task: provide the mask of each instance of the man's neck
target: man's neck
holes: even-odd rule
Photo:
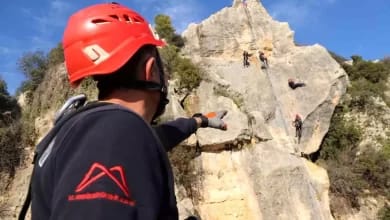
[[[114,91],[110,96],[105,99],[99,101],[106,102],[120,105],[131,110],[141,116],[145,121],[150,122],[151,122],[152,118],[152,116],[148,115],[147,111],[146,110],[146,105],[145,100],[142,96],[144,95],[142,94],[137,94],[143,92],[135,90],[134,91],[128,92],[129,91],[124,92],[120,91]],[[131,95],[128,94],[130,93]]]

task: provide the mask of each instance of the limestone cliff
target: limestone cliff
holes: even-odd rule
[[[194,209],[204,219],[332,219],[329,209],[328,192],[329,183],[326,171],[302,158],[296,156],[296,152],[312,153],[318,150],[322,140],[327,131],[333,110],[346,90],[347,80],[346,74],[321,45],[299,47],[294,44],[294,35],[287,23],[281,23],[273,20],[259,2],[248,0],[246,8],[240,1],[234,1],[233,6],[225,8],[198,24],[191,24],[183,34],[187,42],[182,52],[205,70],[204,79],[197,91],[190,95],[183,101],[187,114],[222,109],[229,110],[226,120],[230,128],[226,132],[209,129],[204,129],[197,132],[197,137],[202,153],[181,170],[189,172],[181,178]],[[291,123],[296,113],[304,118],[303,136],[299,145],[296,140],[294,128]],[[289,78],[304,80],[307,86],[293,90],[288,87],[287,82]],[[258,51],[265,51],[271,66],[267,69],[262,69],[258,57]],[[242,54],[245,49],[250,55],[250,67],[244,68],[242,64]],[[172,102],[171,109],[178,109],[178,102]],[[187,146],[194,146],[194,142],[188,141]],[[182,198],[187,201],[184,192]],[[181,115],[176,111],[175,117]]]
[[[202,129],[180,146],[174,149],[170,155],[174,168],[177,195],[181,219],[189,215],[197,215],[204,219],[265,219],[322,219],[333,219],[329,209],[328,193],[329,183],[327,171],[299,156],[300,151],[309,154],[317,151],[322,140],[327,131],[332,113],[341,96],[346,90],[347,78],[346,74],[328,53],[326,49],[318,45],[299,47],[294,44],[294,35],[287,23],[275,22],[257,0],[247,0],[247,6],[236,0],[231,7],[225,8],[198,24],[191,24],[183,34],[186,44],[182,51],[185,56],[189,57],[203,68],[205,73],[200,87],[184,98],[175,92],[175,83],[170,83],[171,100],[166,116],[170,117],[187,116],[193,113],[224,109],[229,111],[226,120],[228,124],[228,131],[220,131],[209,129]],[[30,165],[17,174],[16,180],[10,187],[11,196],[6,204],[7,216],[12,220],[24,197],[22,193],[27,186]],[[62,65],[50,80],[51,84],[46,86],[47,100],[55,99],[56,94],[62,99],[70,94],[58,94],[53,92],[63,84],[66,76]],[[41,107],[42,117],[36,121],[44,121],[45,126],[37,125],[37,129],[42,136],[59,104]],[[302,141],[298,145],[292,121],[295,114],[300,114],[304,121]],[[289,78],[304,80],[307,85],[293,90],[288,87],[287,82]],[[270,65],[269,69],[262,69],[258,57],[258,51],[264,51],[268,58]],[[251,65],[247,68],[242,68],[242,53],[244,49],[252,55],[249,60]],[[200,148],[201,154],[194,152],[197,144]],[[180,102],[185,105],[183,110]]]

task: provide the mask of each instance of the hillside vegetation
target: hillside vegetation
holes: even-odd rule
[[[370,145],[363,148],[359,147],[361,142],[364,138],[364,133],[367,125],[358,123],[355,116],[363,114],[368,116],[370,121],[382,120],[386,113],[384,109],[389,108],[389,96],[385,94],[390,90],[389,82],[390,70],[390,59],[386,58],[379,62],[364,61],[360,56],[352,56],[353,63],[350,65],[346,64],[339,56],[334,58],[340,63],[349,76],[350,81],[350,85],[343,101],[336,107],[328,133],[324,139],[321,147],[319,164],[323,165],[327,168],[331,184],[330,191],[333,197],[344,198],[351,208],[360,209],[359,198],[363,198],[369,196],[383,196],[390,202],[390,135],[389,131],[384,130],[382,136],[374,137],[369,141]],[[382,216],[382,219],[388,219],[390,212],[390,208],[386,205],[380,212],[378,216]],[[333,212],[339,212],[339,204],[332,202],[331,207]],[[385,127],[389,128],[389,121],[382,121]]]

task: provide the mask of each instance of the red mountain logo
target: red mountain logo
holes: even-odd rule
[[[108,169],[104,166],[98,163],[94,163],[86,174],[83,179],[78,185],[75,190],[76,195],[68,195],[68,201],[92,200],[99,199],[105,199],[122,203],[127,205],[134,206],[135,202],[130,198],[130,194],[124,174],[124,170],[122,166],[115,166]],[[81,193],[84,190],[103,177],[111,179],[118,187],[123,193],[126,197],[121,197],[121,196],[105,192]],[[98,174],[93,175],[96,170],[100,171]],[[114,175],[114,172],[118,174],[119,178]]]

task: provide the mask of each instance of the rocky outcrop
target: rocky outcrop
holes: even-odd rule
[[[294,35],[287,24],[274,21],[258,1],[248,0],[246,8],[240,1],[234,1],[233,6],[225,8],[198,24],[191,24],[183,34],[187,44],[182,52],[205,70],[204,79],[197,91],[186,97],[185,108],[189,114],[227,108],[229,112],[225,119],[228,124],[228,131],[221,131],[210,129],[199,130],[195,138],[202,151],[201,155],[190,161],[190,174],[183,177],[183,184],[194,206],[193,213],[197,213],[204,219],[333,219],[330,212],[328,195],[329,181],[325,170],[298,156],[300,152],[309,154],[317,151],[328,128],[335,107],[346,90],[347,76],[337,62],[333,60],[325,48],[319,45],[299,47],[294,44]],[[299,144],[295,137],[295,130],[292,124],[295,114],[300,114],[304,120],[302,140]],[[263,51],[267,55],[270,65],[269,69],[262,69],[258,56],[258,51]],[[306,86],[293,90],[286,85],[289,78],[304,81]],[[244,68],[242,64],[242,54],[244,50],[250,53],[250,67]],[[170,108],[178,109],[178,102],[173,101]],[[195,142],[187,141],[185,145],[194,146]],[[192,184],[184,184],[190,180]]]
[[[247,0],[247,6],[236,0],[231,7],[224,8],[199,24],[191,24],[183,34],[187,44],[182,52],[204,69],[204,80],[195,92],[181,96],[175,93],[174,82],[170,88],[171,96],[165,119],[222,109],[230,111],[225,119],[228,124],[228,131],[201,129],[170,154],[173,163],[176,182],[176,192],[181,219],[191,215],[199,216],[203,219],[289,219],[333,219],[330,212],[328,193],[329,183],[327,171],[299,156],[301,151],[309,154],[317,151],[322,140],[328,129],[332,113],[346,89],[347,79],[346,74],[328,53],[326,49],[318,45],[299,47],[294,44],[294,33],[286,23],[274,21],[257,0]],[[50,83],[46,84],[42,91],[53,91],[64,83],[64,68],[60,66]],[[304,121],[301,143],[297,142],[292,121],[295,114],[300,114]],[[17,174],[21,181],[15,181],[10,189],[14,191],[24,191],[28,178],[28,167],[24,173]],[[40,107],[42,113],[51,115],[60,104],[52,105],[35,100],[36,104]],[[303,80],[307,86],[292,90],[286,85],[289,78]],[[270,68],[262,69],[258,58],[258,51],[264,51],[269,60]],[[44,133],[50,125],[50,121],[42,117],[37,121],[40,132]],[[249,60],[251,65],[247,68],[242,68],[242,55],[244,49],[252,55]],[[56,100],[60,103],[72,94],[68,93],[57,97],[50,96],[40,100]],[[7,206],[13,214],[20,207],[9,201]],[[24,197],[22,193],[14,196],[13,201],[19,205]],[[197,146],[202,153],[196,152]]]

